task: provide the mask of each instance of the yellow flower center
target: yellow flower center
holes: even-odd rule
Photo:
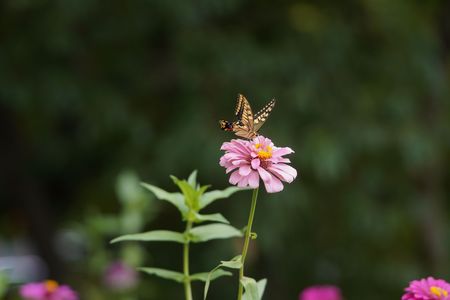
[[[261,160],[265,160],[271,158],[272,156],[272,147],[268,146],[267,146],[263,148],[261,144],[259,143],[255,145],[255,147],[258,151],[259,150],[257,154],[258,156]]]
[[[448,296],[448,291],[445,290],[439,287],[433,286],[430,287],[430,292],[436,296],[441,297],[443,296],[446,297]]]
[[[45,286],[46,290],[50,293],[54,292],[58,287],[59,285],[56,281],[52,280],[49,280],[45,281]]]

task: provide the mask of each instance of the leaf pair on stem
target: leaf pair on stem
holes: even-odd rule
[[[182,219],[186,224],[185,232],[178,232],[166,230],[156,230],[140,233],[124,235],[112,240],[112,243],[124,241],[173,242],[183,244],[183,272],[176,271],[153,267],[143,267],[138,269],[142,271],[162,278],[172,280],[184,284],[185,294],[185,300],[193,300],[192,296],[191,281],[201,281],[208,282],[222,276],[229,276],[231,273],[220,268],[216,268],[211,272],[206,272],[191,274],[189,267],[189,247],[190,243],[200,243],[215,239],[224,239],[243,236],[242,231],[230,225],[228,220],[219,213],[209,214],[201,214],[200,211],[210,204],[217,200],[227,198],[236,192],[243,189],[233,187],[229,187],[223,190],[216,190],[207,192],[208,186],[200,186],[196,179],[197,173],[195,170],[187,180],[181,180],[172,175],[171,178],[181,191],[181,193],[171,193],[150,184],[142,183],[142,186],[153,193],[157,199],[169,202],[173,205],[180,211]],[[206,225],[196,225],[204,222],[213,222]]]

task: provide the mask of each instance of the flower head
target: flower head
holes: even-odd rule
[[[430,277],[419,280],[415,280],[410,282],[409,286],[405,289],[405,293],[401,299],[404,300],[450,300],[450,284],[444,280],[438,279],[434,279],[433,277]]]
[[[128,289],[134,287],[137,283],[138,277],[137,273],[134,268],[133,268],[121,261],[117,261],[109,265],[105,272],[104,277],[104,281],[105,285],[112,289],[117,290],[123,290]]]
[[[315,286],[311,286],[303,290],[300,295],[299,300],[341,300],[342,298],[340,289],[338,287],[331,285],[319,285]]]
[[[56,281],[50,280],[45,281],[37,283],[30,283],[23,285],[20,289],[20,294],[23,299],[28,300],[78,300],[78,297],[75,291],[72,290],[69,286],[65,285],[59,285]]]
[[[241,187],[248,187],[255,188],[259,187],[259,179],[261,178],[268,193],[280,192],[283,188],[282,181],[290,183],[297,177],[297,171],[292,167],[286,164],[291,162],[288,158],[284,158],[283,156],[294,152],[290,147],[276,147],[269,138],[258,136],[250,141],[239,139],[234,139],[230,142],[224,142],[220,150],[225,150],[225,154],[220,159],[220,165],[226,168],[226,173],[232,172],[229,181],[232,184]]]

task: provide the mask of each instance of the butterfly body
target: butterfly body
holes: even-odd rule
[[[235,111],[235,115],[237,116],[237,121],[231,122],[224,120],[220,120],[219,123],[222,130],[227,131],[233,131],[237,136],[248,139],[252,139],[258,135],[258,131],[267,119],[270,113],[275,105],[275,101],[274,99],[264,106],[259,112],[254,115],[252,111],[251,107],[247,99],[243,95],[239,94]]]

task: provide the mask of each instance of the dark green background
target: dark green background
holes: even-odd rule
[[[199,1],[157,0],[153,1],[47,0],[4,0],[0,2],[0,122],[2,145],[0,149],[1,183],[0,237],[9,241],[29,235],[49,265],[52,276],[80,288],[83,275],[56,255],[51,242],[58,229],[81,219],[90,210],[113,213],[119,210],[114,188],[116,177],[123,169],[134,169],[143,180],[174,191],[169,174],[185,177],[194,169],[198,169],[200,183],[226,188],[228,178],[218,164],[220,144],[233,136],[219,130],[217,120],[232,117],[237,92],[245,94],[256,110],[275,97],[279,102],[261,132],[280,146],[290,146],[297,152],[291,156],[293,166],[299,170],[299,178],[278,194],[261,193],[254,226],[259,235],[248,261],[248,273],[257,278],[268,277],[266,299],[296,299],[299,291],[309,284],[330,283],[339,285],[347,299],[398,299],[409,280],[430,275],[449,279],[450,111],[450,5],[448,1],[365,0],[275,1]],[[203,271],[239,252],[237,241],[217,241],[193,248],[193,269]],[[250,202],[250,192],[243,192],[213,206],[239,227],[245,224]],[[145,275],[143,281],[156,287],[144,299],[182,298],[182,286]],[[177,245],[167,244],[148,247],[155,265],[179,268]],[[183,228],[175,208],[162,204],[157,218],[147,224],[147,228]],[[232,299],[236,288],[235,278],[214,282],[211,299]],[[200,284],[194,291],[201,293]]]

